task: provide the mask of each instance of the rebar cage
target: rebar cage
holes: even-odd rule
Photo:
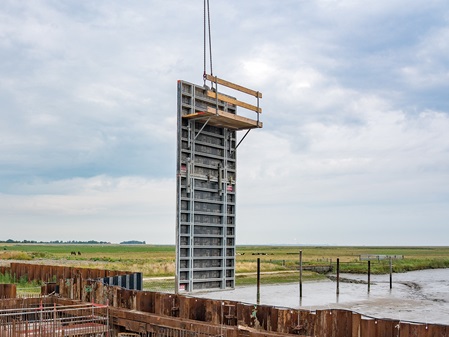
[[[53,337],[72,336],[101,337],[110,335],[108,307],[104,305],[90,304],[85,304],[65,306],[54,304],[47,306],[41,303],[40,306],[24,308],[4,309],[0,310],[0,337]]]

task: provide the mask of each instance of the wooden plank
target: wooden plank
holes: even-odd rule
[[[222,79],[212,75],[206,74],[206,79],[213,82],[227,87],[236,90],[246,93],[255,97],[263,98],[262,97],[262,93],[242,86]]]
[[[193,119],[204,118],[202,119],[209,118],[209,124],[211,125],[229,128],[230,129],[238,130],[256,128],[262,128],[264,124],[255,120],[224,111],[218,110],[218,113],[213,107],[209,107],[204,111],[199,111],[195,113],[184,115],[183,118]]]
[[[231,113],[220,110],[217,111],[215,108],[209,107],[207,109],[207,113],[212,114],[217,114],[222,117],[236,121],[253,125],[257,126],[257,121],[252,119],[241,116]]]
[[[225,102],[242,107],[246,109],[254,111],[258,113],[262,113],[262,109],[250,104],[232,98],[222,94],[218,93],[218,99]],[[209,90],[206,92],[208,97],[215,99],[217,98],[217,93]]]

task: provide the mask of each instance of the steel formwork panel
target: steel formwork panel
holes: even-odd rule
[[[235,284],[235,223],[236,179],[236,132],[241,126],[241,122],[234,124],[230,122],[222,123],[221,116],[200,113],[212,109],[236,116],[236,106],[210,97],[204,87],[178,80],[178,123],[177,184],[176,266],[176,290],[190,292],[200,290],[233,289]]]

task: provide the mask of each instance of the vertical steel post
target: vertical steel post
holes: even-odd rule
[[[336,279],[337,285],[336,289],[336,293],[338,296],[340,292],[339,290],[340,274],[340,261],[338,257],[337,259],[337,275]]]
[[[302,250],[300,250],[299,253],[299,291],[300,307],[302,304]]]
[[[371,266],[371,262],[372,261],[368,260],[368,294],[370,291],[370,282]]]
[[[261,304],[260,303],[260,258],[257,258],[257,305]]]
[[[390,255],[390,289],[393,289],[393,263]]]

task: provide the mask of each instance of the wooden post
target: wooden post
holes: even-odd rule
[[[337,272],[336,283],[337,281],[336,289],[336,293],[338,296],[340,292],[339,291],[340,274],[340,261],[338,257],[337,259]]]
[[[261,304],[260,303],[260,258],[257,258],[257,305]]]
[[[390,273],[389,277],[390,283],[390,289],[392,289],[392,258],[390,255],[389,262],[389,269]]]
[[[370,281],[371,265],[370,260],[368,260],[368,294],[370,291]]]

